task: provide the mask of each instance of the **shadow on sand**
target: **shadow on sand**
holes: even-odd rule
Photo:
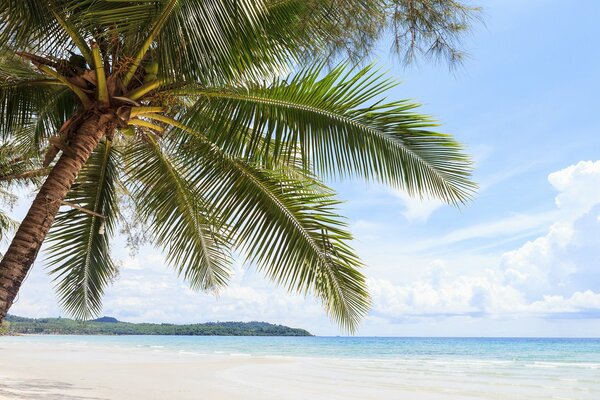
[[[82,395],[80,390],[93,390],[90,388],[83,388],[64,382],[41,379],[10,379],[2,378],[0,381],[0,399],[33,399],[56,400],[107,400],[107,399],[94,396]],[[73,391],[77,391],[79,394],[72,394]]]

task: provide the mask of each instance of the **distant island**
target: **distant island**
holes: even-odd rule
[[[264,322],[214,322],[182,325],[170,324],[134,323],[122,322],[112,317],[104,317],[84,322],[65,318],[41,318],[37,319],[8,315],[2,328],[5,334],[13,335],[18,334],[46,334],[69,335],[181,335],[204,336],[312,336],[308,331]]]

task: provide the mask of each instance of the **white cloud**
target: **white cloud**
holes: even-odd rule
[[[528,301],[525,295],[515,287],[505,283],[499,277],[491,275],[483,276],[465,276],[437,285],[424,280],[414,282],[409,285],[395,285],[387,279],[369,279],[369,286],[373,296],[374,303],[373,316],[385,320],[420,319],[463,316],[480,317],[536,317],[555,318],[576,317],[582,314],[587,316],[591,314],[600,316],[600,293],[591,290],[577,291],[568,296],[556,295],[544,295],[538,300]]]
[[[465,240],[479,236],[494,236],[536,225],[552,216],[555,221],[544,235],[527,242],[517,249],[505,253],[496,266],[488,265],[486,270],[450,278],[445,272],[443,263],[438,265],[435,271],[426,273],[423,277],[407,284],[397,285],[386,279],[371,279],[369,283],[374,296],[374,311],[376,316],[391,319],[413,316],[428,317],[458,315],[514,316],[519,315],[565,316],[590,315],[600,316],[600,161],[594,162],[582,162],[549,175],[549,181],[559,192],[556,198],[557,212],[530,216],[516,216],[508,220],[494,224],[484,224],[456,231],[441,240],[446,244]]]
[[[526,232],[544,231],[538,237],[499,257],[480,257],[460,250],[443,259],[425,260],[421,252],[418,258],[393,257],[377,266],[372,265],[364,272],[379,275],[368,280],[373,297],[373,311],[365,322],[364,334],[398,333],[398,324],[407,329],[416,321],[431,330],[449,318],[471,327],[470,319],[483,319],[492,325],[503,319],[528,318],[549,321],[559,318],[599,318],[600,312],[600,162],[581,162],[549,175],[549,181],[558,192],[555,211],[531,215],[519,214],[501,221],[480,224],[456,230],[447,235],[428,242],[403,243],[403,249],[433,246],[443,246],[484,238],[495,241]],[[136,258],[123,257],[120,279],[106,292],[104,313],[134,322],[150,321],[183,323],[216,320],[263,320],[306,328],[318,334],[338,334],[339,330],[330,321],[317,301],[276,288],[257,273],[236,264],[231,284],[217,296],[193,292],[165,263],[159,252],[145,247]],[[59,314],[50,280],[40,266],[40,261],[23,287],[19,300],[11,311],[17,314],[40,317]],[[362,237],[371,237],[381,243],[380,256],[388,254],[379,226],[365,219],[354,223]],[[465,334],[464,330],[445,325],[446,333]],[[506,334],[516,334],[504,326]],[[403,264],[403,269],[389,267]]]
[[[473,225],[457,229],[447,234],[432,239],[422,240],[413,244],[410,248],[410,252],[421,252],[436,248],[443,248],[452,245],[473,240],[508,238],[515,238],[516,236],[529,235],[533,234],[542,230],[550,223],[557,218],[557,213],[553,211],[528,215],[524,214],[517,214],[501,219]]]
[[[574,219],[590,211],[592,207],[600,203],[600,161],[583,161],[553,173],[549,175],[548,180],[560,193],[555,199],[556,206],[562,211],[564,219]]]
[[[559,212],[557,220],[545,235],[526,243],[521,247],[504,255],[501,264],[506,274],[506,280],[527,293],[530,298],[535,298],[552,292],[564,295],[587,289],[600,290],[600,224],[598,220],[600,213],[600,162],[583,161],[548,175],[548,180],[560,193],[554,198]]]
[[[426,222],[432,214],[434,212],[446,204],[440,200],[426,197],[422,198],[415,196],[411,196],[407,193],[403,191],[393,191],[394,195],[402,201],[404,208],[403,215],[408,221],[415,222]]]
[[[301,314],[307,325],[316,326],[323,323],[325,313],[317,302],[300,295],[289,294],[266,281],[260,274],[237,265],[234,266],[232,278],[228,286],[217,293],[205,293],[193,291],[160,259],[155,262],[148,262],[146,270],[124,270],[120,279],[110,288],[105,297],[104,306],[105,313],[132,322],[161,322],[184,323],[210,321],[240,320],[244,321],[257,320],[293,325],[297,325],[297,316]]]

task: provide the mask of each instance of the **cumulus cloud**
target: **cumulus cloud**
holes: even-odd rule
[[[581,161],[581,162],[550,174],[548,180],[559,193],[555,199],[556,206],[562,211],[564,219],[572,219],[577,218],[591,210],[595,205],[600,204],[600,161]]]
[[[504,254],[501,264],[506,274],[506,281],[518,287],[532,299],[550,293],[567,296],[578,291],[593,290],[600,293],[600,162],[583,161],[551,174],[548,180],[559,193],[555,198],[555,203],[559,211],[558,219],[552,226],[547,234],[528,242],[518,249]]]
[[[553,213],[555,221],[545,234],[525,243],[521,247],[503,254],[497,265],[491,265],[478,274],[468,274],[452,278],[439,279],[444,276],[443,265],[438,265],[436,271],[408,284],[398,285],[386,279],[371,279],[369,283],[374,297],[374,315],[389,318],[465,315],[477,316],[522,315],[535,315],[549,317],[571,317],[579,315],[600,316],[600,162],[583,161],[549,175],[548,181],[558,192],[555,199],[557,210]]]
[[[115,283],[108,288],[103,299],[103,314],[116,317],[121,320],[132,322],[144,322],[195,323],[209,321],[264,321],[302,327],[321,332],[336,332],[335,325],[330,322],[319,303],[311,298],[296,294],[290,294],[267,281],[262,275],[253,269],[244,267],[240,264],[234,265],[232,278],[229,285],[217,293],[205,293],[192,290],[165,262],[160,253],[149,247],[144,247],[135,258],[123,258],[119,276]],[[33,317],[55,316],[63,314],[57,302],[51,279],[40,265],[36,265],[21,289],[19,297],[11,309],[12,314]]]
[[[371,326],[419,321],[425,324],[436,324],[449,318],[466,323],[466,318],[484,318],[488,321],[529,316],[547,321],[565,318],[600,318],[600,162],[584,161],[550,174],[547,181],[557,190],[554,210],[533,216],[517,215],[497,225],[485,224],[456,231],[441,239],[444,246],[495,232],[511,232],[534,225],[537,232],[552,217],[553,224],[537,237],[498,257],[479,262],[479,268],[456,268],[469,255],[453,253],[447,260],[434,260],[421,272],[415,272],[399,284],[397,273],[388,272],[380,266],[381,275],[368,281],[373,298],[373,309],[366,322],[366,331],[378,334]],[[193,292],[165,263],[161,254],[150,248],[144,248],[135,259],[122,256],[120,279],[106,292],[104,312],[124,320],[180,323],[219,320],[260,320],[305,327],[316,333],[339,333],[317,301],[276,288],[253,270],[235,266],[231,284],[217,295]],[[50,280],[38,265],[28,279],[12,312],[29,316],[46,316],[59,314]],[[381,240],[378,225],[366,220],[358,220],[354,225],[363,236]],[[414,218],[427,218],[436,207],[426,205],[422,211],[407,211]]]
[[[256,271],[238,265],[234,266],[231,280],[228,286],[217,293],[205,293],[194,291],[173,272],[156,253],[148,252],[145,256],[139,257],[140,263],[145,267],[140,269],[135,263],[133,268],[122,270],[120,279],[108,290],[104,303],[104,309],[107,314],[122,316],[132,322],[170,322],[177,323],[210,321],[241,320],[245,321],[258,320],[281,323],[294,324],[294,316],[301,314],[312,322],[323,318],[323,312],[318,303],[305,299],[304,296],[289,294],[269,283]]]

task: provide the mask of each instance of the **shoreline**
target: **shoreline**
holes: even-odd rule
[[[579,365],[575,367],[531,362],[525,364],[511,361],[443,359],[365,359],[245,354],[232,347],[220,354],[210,353],[210,349],[191,351],[185,347],[161,346],[159,341],[141,345],[139,341],[119,342],[91,342],[85,340],[86,336],[63,336],[64,340],[44,335],[32,335],[25,337],[0,337],[0,400],[27,399],[94,400],[226,400],[242,398],[246,400],[376,400],[391,399],[424,400],[471,400],[509,398],[540,400],[558,396],[563,399],[592,400],[600,396],[600,383],[595,383],[594,378],[600,371],[600,363],[591,366]]]
[[[0,366],[0,400],[50,398],[69,400],[189,400],[201,398],[219,400],[242,398],[246,400],[284,399],[379,399],[382,392],[367,388],[336,387],[330,383],[331,376],[326,374],[328,364],[340,364],[334,360],[280,356],[255,356],[243,354],[205,354],[168,351],[149,348],[88,348],[84,346],[58,347],[32,346],[28,343],[6,346],[0,340],[0,356],[4,362]],[[387,396],[397,394],[397,390],[391,390]],[[310,385],[304,384],[307,377]],[[293,377],[304,376],[300,380]]]

